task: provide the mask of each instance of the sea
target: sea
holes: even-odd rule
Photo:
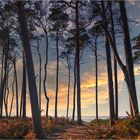
[[[95,119],[96,119],[96,116],[82,116],[82,120],[86,122],[90,122]],[[97,118],[105,120],[103,119],[109,119],[109,116],[100,116]],[[119,118],[125,118],[127,116],[119,116]],[[77,118],[77,117],[76,116],[76,118]]]
[[[82,120],[86,122],[90,122],[95,119],[96,119],[96,116],[82,116]],[[102,119],[109,119],[109,116],[100,116],[97,118]]]

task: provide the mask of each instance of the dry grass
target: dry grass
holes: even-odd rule
[[[68,121],[64,118],[58,118],[54,120],[55,119],[51,118],[47,119],[46,117],[43,117],[41,118],[42,122],[44,137],[45,138],[48,136],[52,136],[55,134],[53,133],[58,133],[67,135],[65,130],[70,128],[74,135],[77,136],[73,133],[78,131],[76,129],[78,128],[80,133],[81,130],[85,130],[86,131],[86,135],[83,135],[85,136],[81,138],[88,139],[88,138],[95,139],[121,139],[139,139],[140,137],[140,117],[132,118],[134,119],[127,118],[118,120],[115,124],[114,126],[110,127],[108,124],[108,120],[100,120],[97,122],[96,120],[92,121],[91,125],[79,126],[77,127],[76,123],[74,122]],[[14,117],[10,117],[12,118],[1,118],[0,121],[0,139],[26,139],[34,139],[37,137],[36,136],[32,128],[32,119],[30,118],[25,118],[25,119]],[[72,136],[68,136],[72,138],[74,137]],[[79,137],[78,135],[77,138]]]
[[[24,138],[28,139],[32,139],[36,138],[36,136],[32,128],[32,120],[31,118],[27,118],[23,119],[23,118],[12,117],[8,118],[5,117],[0,119],[0,139],[7,139],[5,138],[12,139],[24,139]],[[42,117],[41,119],[43,128],[44,135],[47,134],[47,135],[51,135],[52,133],[61,131],[64,126],[67,126],[68,123],[65,118],[58,118],[55,120],[52,118],[47,119],[46,117]]]

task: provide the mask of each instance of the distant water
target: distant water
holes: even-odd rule
[[[97,118],[94,116],[82,116],[82,120],[86,122],[89,122]],[[99,116],[99,119],[109,119],[109,117],[107,116]]]
[[[96,117],[94,116],[82,116],[82,120],[86,122],[89,122],[95,119],[96,119]],[[101,119],[109,119],[109,116],[99,116],[98,118]],[[119,118],[125,118],[127,116],[119,116]]]

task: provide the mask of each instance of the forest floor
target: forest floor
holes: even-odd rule
[[[51,139],[49,140],[56,139],[121,139],[140,139],[140,119],[139,117],[131,119],[129,118],[121,119],[116,122],[114,126],[110,127],[108,123],[108,120],[97,120],[99,121],[93,120],[92,122],[88,123],[83,122],[82,126],[75,123],[77,122],[69,121],[68,121],[64,118],[59,118],[55,120],[53,118],[47,119],[46,117],[42,117],[42,121],[44,137],[46,139]],[[9,118],[4,117],[0,119],[0,139],[28,139],[34,139],[37,137],[32,129],[32,119],[30,118],[26,118],[24,119],[15,117],[11,117]]]

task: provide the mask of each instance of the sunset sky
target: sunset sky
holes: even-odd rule
[[[86,50],[84,56],[83,55],[83,60],[85,63],[81,65],[81,95],[82,115],[85,116],[95,116],[95,64],[94,57],[93,53],[88,50]],[[106,63],[105,54],[102,52],[105,52],[104,44],[100,45],[99,53],[104,58],[100,58],[99,65],[99,96],[98,94],[99,100],[99,115],[102,116],[107,116],[109,115],[108,92],[107,80]],[[55,85],[56,63],[56,53],[55,46],[51,45],[49,47],[49,58],[48,69],[47,88],[49,99],[50,97],[49,115],[54,116],[54,105],[55,89]],[[58,115],[61,116],[66,116],[66,108],[67,94],[68,72],[66,65],[64,60],[60,59],[59,81],[58,110]],[[128,17],[130,19],[136,20],[139,23],[135,24],[134,23],[130,23],[131,35],[131,39],[140,33],[140,6],[140,1],[130,1],[126,4]],[[123,75],[120,69],[118,70],[119,84],[119,116],[126,115],[125,111],[129,112],[128,93],[124,79]],[[138,71],[139,66],[135,64],[135,75],[137,91],[139,106],[140,108],[140,74]],[[17,64],[18,74],[19,80],[18,78],[19,86],[19,91],[21,94],[21,85],[22,69],[22,65],[21,60],[18,60]],[[69,115],[71,116],[72,112],[73,94],[73,73],[71,70],[71,78],[70,101],[70,110]],[[44,55],[45,57],[45,46],[44,41],[42,41],[40,50],[41,50],[43,64],[42,67],[42,79],[44,74],[44,70],[43,66],[45,61]],[[34,61],[36,74],[37,74],[39,69],[38,56],[34,54]],[[118,49],[122,59],[123,59],[123,48],[122,44],[123,44],[122,40],[119,40]],[[27,96],[27,115],[31,116],[30,115],[30,105],[29,96]],[[45,110],[46,103],[42,87],[42,108]],[[13,110],[13,114],[15,114],[15,110]],[[44,113],[43,111],[42,116]],[[32,50],[35,51],[37,50]]]

